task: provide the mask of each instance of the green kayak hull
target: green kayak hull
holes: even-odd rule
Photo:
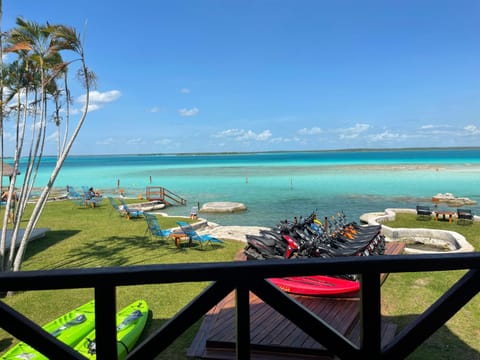
[[[45,325],[43,329],[53,335],[59,340],[72,347],[74,347],[94,329],[95,325],[95,311],[94,302],[93,300],[67,313]],[[38,360],[47,358],[32,347],[23,342],[19,342],[7,352],[0,357],[1,360],[24,359]]]
[[[116,316],[117,332],[117,347],[118,359],[124,359],[129,352],[133,349],[144,329],[148,318],[148,313],[149,311],[147,303],[143,300],[138,300],[119,311]],[[88,359],[96,359],[95,330],[94,330],[81,341],[74,348],[80,353]]]

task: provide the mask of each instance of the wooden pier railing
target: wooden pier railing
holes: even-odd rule
[[[187,201],[185,199],[169,190],[163,187],[146,187],[146,196],[147,200],[152,201],[161,201],[169,206],[176,205],[186,205]]]

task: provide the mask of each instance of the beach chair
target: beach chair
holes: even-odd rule
[[[468,224],[472,224],[474,219],[474,216],[471,210],[469,209],[457,209],[457,224],[467,225]]]
[[[75,204],[79,206],[80,207],[87,207],[88,205],[85,196],[81,193],[77,192],[72,186],[67,186],[67,198]]]
[[[123,207],[124,212],[125,210],[126,215],[125,215],[128,220],[138,218],[140,218],[144,216],[144,212],[142,210],[132,209],[128,207],[128,205],[124,204],[126,205],[122,205]]]
[[[162,230],[155,215],[148,213],[144,213],[144,216],[147,224],[147,228],[144,235],[148,232],[150,233],[150,237],[152,240],[156,237],[161,239],[163,240],[167,238],[172,232],[172,231],[173,230],[169,229]]]
[[[108,196],[107,198],[112,206],[112,208],[116,210],[119,214],[121,216],[123,216],[127,218],[127,219],[138,218],[142,217],[144,215],[143,211],[129,208],[127,204],[120,205],[116,204],[116,203],[112,197]]]
[[[196,220],[198,217],[198,206],[193,206],[191,209],[190,214],[190,218]]]
[[[112,211],[114,210],[121,216],[125,216],[126,213],[125,212],[123,209],[123,206],[121,207],[117,204],[113,198],[109,196],[107,196],[107,198],[112,207]]]
[[[100,206],[103,201],[103,197],[97,193],[93,192],[91,187],[86,186],[82,186],[82,190],[83,194],[80,195],[84,198],[85,206],[91,206],[92,208]],[[67,190],[72,187],[67,186]]]
[[[431,209],[427,206],[425,206],[417,205],[416,208],[417,220],[430,220],[431,218],[432,213]]]
[[[190,241],[195,241],[199,242],[201,247],[206,246],[209,244],[213,247],[213,243],[219,244],[223,244],[223,241],[208,234],[200,235],[195,231],[191,225],[185,222],[179,221],[177,221],[177,223],[180,227],[183,233],[187,235],[188,236]]]

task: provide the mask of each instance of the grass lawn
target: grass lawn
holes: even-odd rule
[[[227,240],[223,246],[205,250],[194,247],[183,251],[176,248],[172,241],[151,240],[145,236],[146,223],[143,219],[127,220],[119,216],[106,201],[98,208],[80,208],[70,201],[62,201],[48,204],[38,226],[51,228],[46,237],[30,243],[22,270],[36,270],[174,263],[231,261],[238,250],[244,247],[244,243]],[[403,327],[442,294],[462,273],[457,271],[425,274],[391,274],[382,287],[384,315]],[[480,359],[480,327],[480,298],[478,295],[410,358],[415,359]],[[205,287],[207,283],[188,283],[184,284],[144,285],[132,287],[119,287],[117,300],[119,309],[137,299],[146,299],[152,311],[152,319],[147,325],[145,335],[153,331],[170,318]],[[93,289],[79,289],[56,291],[34,291],[21,293],[1,299],[39,324],[44,324],[69,310],[90,300],[93,296]],[[400,214],[395,222],[385,224],[396,227],[431,227],[448,229],[464,234],[476,249],[480,249],[480,224],[466,226],[430,221],[416,221],[414,215]],[[199,322],[161,354],[157,359],[186,359],[185,353],[198,329]],[[15,340],[0,328],[0,353],[6,350]],[[175,227],[177,218],[158,217],[162,228]]]
[[[408,324],[436,300],[456,281],[463,275],[466,271],[452,271],[446,272],[414,273],[390,274],[387,280],[382,286],[383,314],[402,327]],[[449,359],[476,360],[480,359],[480,295],[477,295],[437,332],[431,337],[415,352],[408,359]],[[471,225],[461,225],[440,221],[417,221],[415,214],[397,214],[396,221],[384,223],[388,226],[400,228],[430,228],[450,230],[462,234],[479,252],[480,246],[480,226],[478,222]]]
[[[145,234],[146,224],[144,218],[128,220],[119,216],[105,200],[99,208],[82,208],[69,201],[48,203],[38,226],[51,228],[46,236],[31,243],[28,248],[22,270],[47,270],[51,269],[141,265],[152,264],[231,261],[238,250],[244,247],[243,243],[236,241],[226,241],[223,246],[201,250],[198,246],[182,250],[176,248],[173,241],[150,240]],[[152,318],[148,325],[145,335],[157,328],[166,320],[170,318],[197,295],[208,284],[204,283],[185,283],[183,284],[147,285],[117,288],[117,307],[121,308],[138,299],[145,299],[152,311]],[[79,289],[75,290],[35,291],[20,293],[2,300],[28,316],[34,321],[43,325],[69,310],[88,301],[93,298],[93,289]],[[161,355],[160,359],[185,359],[185,350],[190,344],[200,324],[199,323]],[[0,328],[0,353],[12,344],[13,338]],[[177,218],[158,217],[162,228],[176,227]]]

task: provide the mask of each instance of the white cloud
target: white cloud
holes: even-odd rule
[[[225,137],[233,137],[238,135],[242,133],[245,130],[235,129],[228,129],[226,130],[225,130],[215,134],[214,137],[222,138]]]
[[[98,91],[91,91],[89,94],[89,111],[94,111],[99,109],[103,107],[107,104],[116,100],[121,96],[121,92],[117,90],[113,90],[102,93]],[[85,104],[86,98],[86,94],[77,97],[77,102],[82,103],[80,104]]]
[[[431,129],[435,127],[435,125],[427,124],[429,125],[424,125],[419,128],[423,129]]]
[[[370,125],[366,124],[357,124],[353,127],[338,130],[340,133],[339,137],[342,139],[353,139],[359,137],[363,132],[367,131],[370,127]]]
[[[269,139],[272,135],[272,134],[269,130],[265,130],[258,134],[250,130],[249,130],[237,138],[240,140],[252,140],[263,141]]]
[[[427,124],[429,125],[424,125],[420,127],[420,129],[425,130],[429,130],[442,129],[451,128],[451,126],[449,125],[439,125]]]
[[[114,143],[115,142],[113,138],[111,137],[109,138],[107,138],[99,140],[96,141],[96,144],[101,145],[109,145]]]
[[[166,139],[159,139],[154,141],[154,144],[163,145],[168,145],[172,143],[172,140],[170,139],[164,138]]]
[[[401,135],[397,133],[393,133],[388,130],[378,134],[372,135],[370,138],[370,140],[375,142],[379,141],[381,142],[389,140],[393,140],[398,139],[402,137]]]
[[[464,130],[468,132],[468,135],[476,135],[480,134],[480,128],[478,126],[472,125],[468,125],[464,127]]]
[[[57,133],[56,131],[50,134],[50,135],[46,137],[46,141],[47,143],[54,142],[57,140]]]
[[[4,132],[3,136],[5,141],[15,141],[16,139],[16,132],[12,132],[6,131],[8,132]]]
[[[272,138],[270,139],[270,143],[278,144],[279,143],[287,143],[298,142],[302,142],[302,139],[297,137],[288,138],[282,137],[275,137],[277,138]]]
[[[179,114],[186,117],[195,116],[199,113],[199,109],[195,107],[191,109],[187,109],[185,108],[179,110]]]
[[[321,128],[317,127],[313,127],[309,129],[305,128],[298,130],[298,134],[303,135],[315,135],[319,134],[323,132]]]
[[[163,110],[159,107],[157,106],[152,107],[149,111],[149,112],[153,113],[157,113],[162,111]]]
[[[134,145],[145,144],[145,142],[142,138],[138,137],[136,138],[132,138],[127,140],[126,143],[128,145]]]
[[[256,133],[250,130],[238,129],[229,129],[218,133],[212,136],[219,138],[230,138],[237,141],[243,141],[243,142],[252,140],[259,141],[265,141],[271,138],[272,134],[270,130],[265,130],[259,133]]]
[[[182,88],[181,90],[180,88],[180,93],[185,94],[189,94],[191,92],[190,89],[186,88]]]

